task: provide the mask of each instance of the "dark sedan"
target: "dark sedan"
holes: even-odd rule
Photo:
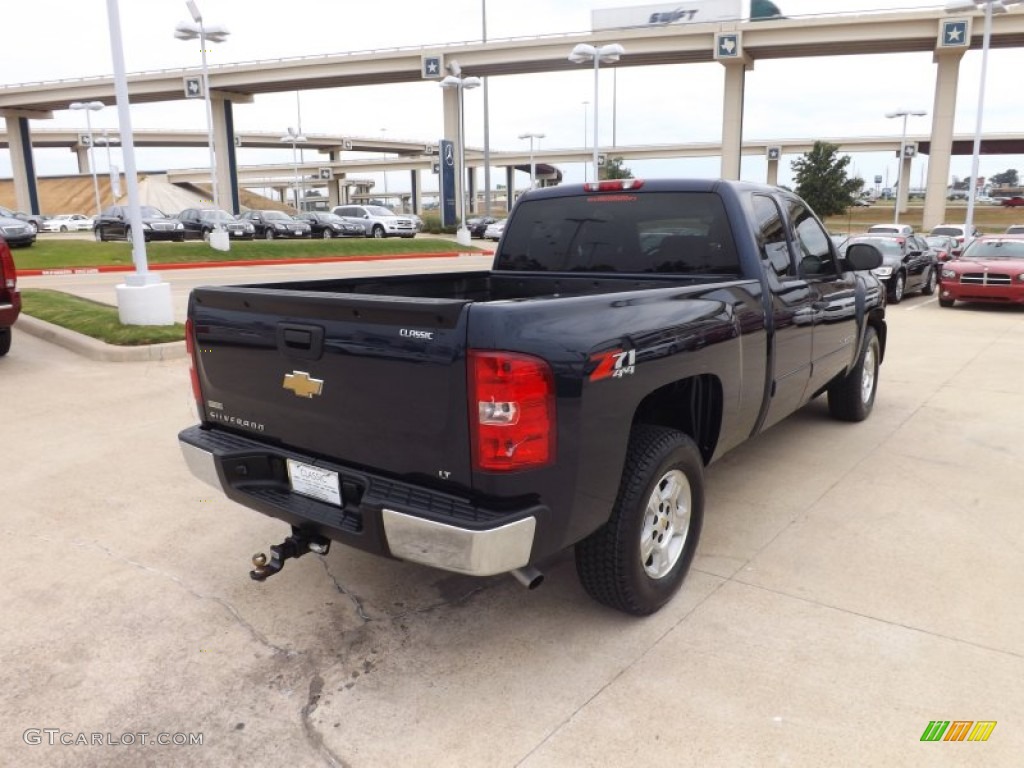
[[[297,214],[294,218],[309,224],[311,231],[311,236],[326,239],[337,237],[364,237],[364,228],[362,222],[350,220],[328,212],[306,212]]]
[[[157,208],[145,205],[140,207],[144,240],[148,242],[158,240],[183,242],[185,238],[184,226],[178,219],[168,216]],[[108,207],[95,219],[94,236],[97,241],[118,240],[122,239],[131,242],[134,236],[130,219],[129,206],[117,205]]]
[[[10,217],[0,216],[0,236],[11,246],[29,246],[33,244],[36,238],[36,232],[33,226],[28,222],[18,219]]]
[[[472,218],[467,220],[466,225],[470,233],[471,238],[483,239],[488,226],[498,221],[496,218],[488,216]]]
[[[280,211],[272,210],[251,210],[241,214],[240,219],[250,222],[254,226],[255,236],[270,240],[277,238],[311,238],[311,230],[308,222],[298,220]]]
[[[204,209],[190,208],[180,212],[177,217],[184,226],[186,239],[206,239],[213,230],[218,228],[227,231],[230,239],[253,239],[255,230],[251,223],[238,220],[228,212],[220,209]]]
[[[907,292],[919,290],[923,295],[931,295],[935,290],[939,275],[939,267],[936,254],[921,237],[914,235],[901,236],[891,235],[862,234],[851,236],[843,246],[843,251],[854,243],[866,243],[874,246],[882,253],[883,261],[882,266],[872,270],[873,274],[886,285],[888,301],[894,304],[899,303]]]

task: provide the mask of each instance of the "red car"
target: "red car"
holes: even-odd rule
[[[1001,235],[988,235],[977,238],[968,245],[961,257],[943,264],[939,298],[941,307],[952,307],[956,301],[1024,304],[1024,237]]]
[[[9,247],[5,240],[0,237],[0,356],[5,355],[10,349],[12,333],[11,328],[20,313],[21,305],[21,300],[17,285],[14,261]]]
[[[1024,207],[1024,196],[1015,196],[1003,200],[1001,204],[1004,207]]]

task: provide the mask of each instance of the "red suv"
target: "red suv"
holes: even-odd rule
[[[1020,196],[1015,196],[1003,200],[1001,204],[1004,207],[1024,207],[1024,197]]]
[[[14,261],[9,247],[5,240],[0,237],[0,356],[5,355],[10,349],[12,333],[11,328],[20,313],[21,305],[21,299],[17,287]]]

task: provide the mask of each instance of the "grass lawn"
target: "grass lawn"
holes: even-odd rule
[[[824,219],[824,223],[830,232],[837,233],[863,232],[872,224],[892,223],[894,219],[894,201],[879,201],[868,207],[858,207],[849,209],[848,213]],[[974,210],[974,225],[983,232],[995,234],[1005,232],[1006,228],[1012,224],[1024,223],[1024,209],[989,205],[977,205]],[[906,212],[900,215],[900,223],[912,225],[917,232],[922,232],[923,214],[923,203],[919,201],[911,201]],[[966,204],[962,202],[947,202],[944,223],[963,224],[966,216]]]
[[[183,243],[155,242],[146,244],[147,259],[150,264],[183,263],[189,262],[361,256],[441,253],[457,251],[476,252],[481,248],[459,246],[450,240],[419,236],[413,239],[390,238],[386,239],[356,238],[320,240],[233,241],[229,252],[216,251],[203,241],[192,241]],[[42,234],[33,246],[14,250],[15,263],[21,269],[42,269],[112,265],[132,266],[131,246],[125,242],[102,242],[47,237]]]
[[[117,308],[58,291],[42,289],[22,289],[23,313],[39,319],[115,345],[132,346],[180,341],[184,339],[184,325],[177,323],[172,326],[125,326],[120,323]]]

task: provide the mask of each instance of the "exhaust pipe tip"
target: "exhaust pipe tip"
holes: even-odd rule
[[[535,590],[544,580],[544,575],[537,569],[531,566],[526,566],[522,568],[516,569],[510,572],[513,577],[528,590]]]

